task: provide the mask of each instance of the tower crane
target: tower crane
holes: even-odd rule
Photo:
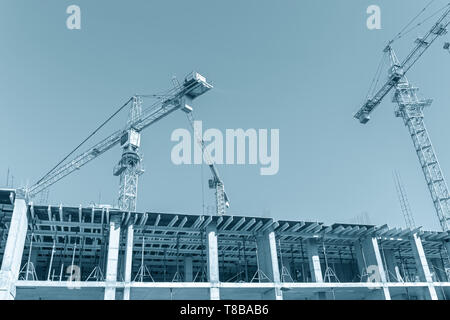
[[[195,139],[201,148],[202,150],[202,154],[205,159],[212,174],[212,178],[208,180],[208,184],[210,189],[215,189],[216,205],[216,213],[218,216],[222,216],[226,214],[226,209],[230,207],[230,202],[227,194],[225,190],[224,184],[218,173],[218,171],[213,161],[212,161],[207,153],[205,153],[205,144],[203,138],[196,131],[194,125],[194,120],[192,112],[192,109],[187,108],[186,113],[192,129],[194,133]]]
[[[414,146],[416,152],[441,226],[444,231],[449,230],[450,222],[450,197],[449,190],[430,139],[429,135],[424,123],[424,118],[423,109],[432,103],[431,99],[424,100],[419,98],[417,94],[418,88],[411,85],[406,76],[407,73],[420,58],[435,41],[439,37],[447,33],[447,28],[450,23],[450,3],[443,8],[444,13],[431,28],[424,37],[420,38],[415,41],[415,46],[402,62],[399,61],[392,47],[393,40],[391,40],[385,48],[384,53],[388,55],[390,62],[390,67],[387,81],[381,87],[372,97],[368,98],[364,104],[356,113],[353,117],[359,120],[362,124],[366,124],[370,119],[370,115],[392,89],[395,89],[392,101],[397,104],[395,111],[395,115],[402,118],[404,123],[408,130],[413,142]]]
[[[177,110],[187,111],[192,110],[192,101],[210,90],[213,86],[207,82],[205,77],[194,71],[186,77],[181,85],[168,91],[163,95],[159,95],[160,99],[154,104],[146,110],[142,110],[142,100],[140,96],[135,96],[128,101],[126,105],[132,102],[127,124],[124,130],[118,130],[83,153],[75,157],[70,161],[65,164],[58,165],[35,184],[26,190],[29,198],[32,198],[44,190],[98,157],[110,149],[119,144],[122,149],[122,155],[119,163],[115,166],[113,171],[114,175],[120,177],[120,184],[118,205],[120,210],[135,211],[136,207],[138,179],[143,172],[142,163],[142,157],[139,150],[142,131],[173,112]]]
[[[212,163],[208,165],[210,169],[212,174],[212,178],[210,179],[209,180],[209,188],[211,189],[215,189],[216,193],[216,205],[217,215],[222,216],[220,215],[225,215],[226,211],[226,208],[230,208],[230,204],[229,199],[225,191],[224,184],[220,177],[219,176],[218,172],[214,164]]]

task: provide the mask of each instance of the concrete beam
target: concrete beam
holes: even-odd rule
[[[423,247],[422,242],[420,238],[417,234],[413,234],[410,239],[411,246],[414,257],[417,270],[420,280],[428,283],[428,290],[425,290],[425,299],[437,300],[438,299],[435,287],[434,287],[432,278],[427,259]]]
[[[0,300],[14,300],[16,295],[16,284],[19,275],[26,236],[28,227],[27,206],[23,195],[17,192],[6,244],[0,273]]]
[[[217,228],[215,224],[210,224],[206,227],[207,247],[207,272],[208,280],[211,284],[210,293],[210,300],[220,300],[219,279],[219,268],[218,249]]]
[[[279,265],[277,253],[276,238],[274,230],[270,230],[261,235],[257,236],[256,240],[257,242],[259,267],[264,274],[270,279],[270,281],[274,282],[276,287],[275,290],[271,290],[264,294],[262,298],[267,298],[271,299],[282,300],[283,299],[282,292],[280,286],[281,281],[280,276]]]
[[[115,286],[117,281],[118,261],[119,253],[120,235],[121,215],[117,214],[110,215],[109,224],[110,228],[109,233],[109,239],[107,259],[106,279],[106,283],[104,299],[107,300],[115,300],[116,290]]]

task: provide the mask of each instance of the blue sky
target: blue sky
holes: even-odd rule
[[[195,69],[213,82],[215,88],[195,102],[195,118],[203,120],[203,128],[255,128],[280,129],[280,172],[274,176],[259,176],[259,166],[218,166],[232,203],[229,214],[272,216],[277,219],[345,222],[366,211],[374,224],[404,225],[391,173],[396,169],[402,176],[417,224],[429,229],[438,229],[438,222],[411,141],[400,119],[393,117],[394,107],[389,98],[377,109],[368,125],[363,126],[351,117],[363,100],[376,69],[383,47],[428,1],[388,0],[303,0],[155,1],[53,0],[41,1],[3,0],[0,5],[0,115],[0,185],[5,183],[8,166],[13,173],[16,184],[33,183],[38,179],[134,93],[155,93],[170,88],[172,76],[181,77]],[[201,166],[174,166],[170,159],[172,130],[189,127],[185,115],[180,111],[147,129],[141,137],[146,172],[140,180],[138,210],[196,213],[202,213],[202,193]],[[450,55],[441,48],[444,39],[440,39],[410,72],[409,80],[420,88],[423,95],[434,99],[434,104],[426,112],[426,122],[444,172],[450,177],[449,118]],[[117,147],[51,188],[49,201],[54,204],[76,205],[94,202],[112,203],[117,199],[119,180],[112,175],[112,168],[120,158],[121,149]],[[82,13],[82,29],[74,32],[66,28],[66,8],[72,4],[80,5]],[[366,29],[366,8],[372,4],[380,5],[382,12],[382,31]],[[395,44],[399,57],[405,57],[416,35],[423,34],[429,23]],[[126,119],[125,112],[95,136],[93,143],[124,126]],[[208,170],[204,167],[205,204],[214,205],[214,194],[207,187]],[[444,5],[445,1],[436,1],[429,13]]]

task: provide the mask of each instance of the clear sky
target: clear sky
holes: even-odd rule
[[[195,69],[213,82],[215,88],[195,102],[195,118],[202,119],[204,128],[273,128],[280,129],[280,172],[274,176],[259,176],[259,166],[220,165],[219,169],[232,203],[229,214],[271,216],[277,219],[347,222],[364,212],[370,214],[371,223],[404,226],[391,172],[396,169],[402,176],[417,224],[429,229],[438,229],[438,223],[412,143],[400,119],[394,117],[390,98],[386,99],[374,114],[371,122],[364,127],[352,118],[353,112],[361,105],[374,74],[384,46],[429,0],[390,0],[244,0],[211,1],[205,0],[134,0],[130,1],[80,0],[1,0],[0,5],[0,185],[5,184],[8,167],[14,176],[16,186],[35,182],[134,93],[158,93],[172,86],[171,78],[175,75],[180,78]],[[140,182],[138,209],[198,214],[202,212],[202,166],[174,166],[169,158],[174,142],[169,141],[173,129],[189,127],[185,115],[179,111],[148,129],[142,135],[142,149],[146,171]],[[450,148],[448,143],[450,111],[450,54],[441,48],[446,37],[434,45],[409,74],[410,81],[420,87],[423,95],[434,99],[434,104],[426,112],[426,122],[444,172],[450,179]],[[121,149],[116,147],[51,188],[49,201],[53,204],[73,205],[116,202],[119,182],[112,174],[112,168],[120,159]],[[80,5],[82,13],[82,30],[66,29],[66,8],[72,4]],[[382,30],[368,30],[366,9],[371,3],[381,6]],[[399,56],[404,57],[412,46],[415,37],[429,28],[431,21],[395,44]],[[125,125],[125,112],[94,137],[93,143]],[[209,171],[204,167],[205,205],[214,205],[214,192],[206,188]],[[445,4],[446,0],[437,0],[427,15]]]

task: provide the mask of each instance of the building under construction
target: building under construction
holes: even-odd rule
[[[216,211],[214,215],[194,215],[182,213],[140,212],[136,210],[138,179],[143,172],[141,164],[140,139],[143,130],[176,110],[185,111],[192,123],[192,101],[212,88],[203,76],[193,72],[149,108],[142,110],[142,96],[134,96],[114,114],[131,104],[129,119],[125,129],[119,130],[69,161],[62,161],[32,186],[26,189],[0,189],[0,258],[2,262],[0,274],[0,299],[140,299],[253,299],[296,299],[450,299],[450,234],[447,227],[448,190],[443,187],[435,201],[437,213],[443,228],[443,232],[427,232],[413,226],[406,229],[390,229],[387,225],[339,224],[327,225],[319,222],[293,221],[280,221],[270,218],[226,215],[229,200],[223,183],[213,162],[207,161],[212,175],[208,185],[216,194]],[[120,178],[118,205],[114,206],[73,207],[36,205],[35,196],[117,145],[122,148],[122,157],[112,172]],[[437,160],[433,162],[425,157],[424,171],[438,166]],[[201,137],[196,137],[205,155],[205,146]],[[429,184],[435,190],[436,184],[446,182],[442,179]]]
[[[39,206],[27,203],[21,190],[4,190],[0,192],[1,243],[0,248],[1,265],[0,298],[7,299],[276,299],[450,299],[450,236],[448,232],[427,232],[420,229],[391,229],[387,226],[340,224],[326,225],[319,222],[293,221],[276,221],[270,218],[235,216],[220,216],[173,214],[154,212],[132,212],[106,207],[85,207]]]
[[[375,109],[392,90],[396,105],[395,115],[403,119],[413,142],[442,231],[425,231],[414,225],[405,193],[396,174],[397,188],[408,228],[402,229],[360,224],[326,224],[318,222],[294,221],[280,221],[270,218],[226,215],[229,202],[224,185],[213,162],[207,159],[212,175],[209,185],[216,195],[216,215],[151,212],[138,212],[136,206],[139,175],[143,174],[140,141],[143,130],[177,110],[184,111],[192,124],[193,101],[214,87],[196,72],[187,76],[181,84],[174,80],[174,87],[161,95],[149,95],[159,100],[146,109],[141,108],[143,96],[134,96],[87,138],[89,139],[113,117],[131,103],[127,124],[80,155],[68,160],[86,140],[28,189],[0,189],[0,299],[89,299],[93,300],[170,299],[253,299],[295,300],[312,299],[450,300],[450,193],[425,125],[423,109],[431,104],[431,100],[418,98],[416,89],[405,76],[436,39],[446,34],[450,21],[450,4],[440,10],[443,14],[426,34],[415,42],[415,46],[402,62],[391,45],[402,36],[402,31],[384,48],[384,58],[390,66],[387,81],[379,88],[374,86],[372,94],[353,117],[366,124]],[[120,178],[118,206],[73,207],[38,205],[32,201],[40,193],[117,145],[122,148],[122,156],[112,172]],[[196,136],[204,155],[208,159],[203,138]],[[380,83],[377,77],[372,84]]]

